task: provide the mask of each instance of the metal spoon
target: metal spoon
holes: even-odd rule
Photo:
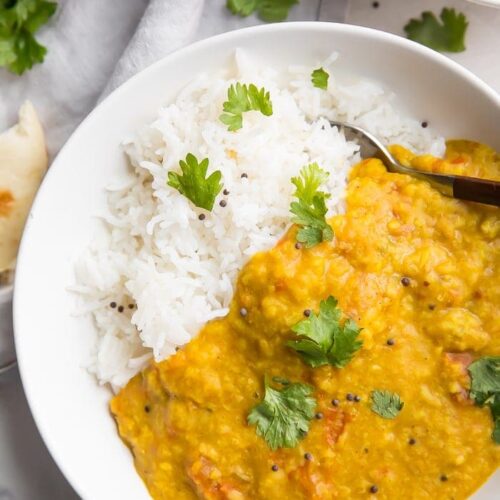
[[[397,162],[388,150],[374,135],[360,127],[340,122],[330,121],[331,125],[342,128],[348,139],[358,138],[361,156],[365,158],[370,157],[377,157],[382,160],[387,169],[391,172],[406,174],[418,179],[429,182],[434,188],[444,195],[458,199],[477,202],[496,206],[500,206],[500,182],[464,176],[439,174],[431,172],[426,172],[403,166]]]

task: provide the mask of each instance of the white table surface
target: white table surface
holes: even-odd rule
[[[17,370],[12,371],[0,377],[0,500],[70,500],[77,497],[60,472],[48,453],[37,431],[25,399]],[[451,55],[451,57],[478,75],[498,92],[500,92],[500,65],[498,60],[500,49],[500,11],[467,3],[465,0],[419,0],[379,0],[379,8],[372,8],[372,0],[351,0],[347,18],[348,23],[368,26],[403,35],[402,28],[410,17],[417,17],[424,9],[439,12],[442,6],[454,6],[467,14],[470,24],[467,39],[467,49],[465,53]],[[257,23],[253,17],[243,20],[229,16],[223,9],[223,0],[206,0],[204,15],[198,34],[199,39],[221,31],[221,25],[228,29],[232,29]],[[315,20],[318,0],[302,0],[301,6],[293,11],[291,20]],[[227,19],[227,23],[221,23],[221,16]]]

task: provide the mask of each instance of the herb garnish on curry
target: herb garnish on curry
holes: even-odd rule
[[[314,216],[292,228],[272,250],[255,255],[241,272],[229,316],[207,324],[196,338],[169,359],[152,365],[134,377],[110,404],[122,437],[132,450],[137,469],[154,498],[261,499],[363,498],[372,495],[382,498],[465,498],[478,488],[498,466],[500,458],[500,317],[500,221],[498,209],[446,198],[421,181],[403,175],[388,173],[379,160],[369,158],[353,168],[348,185],[346,213],[323,223],[320,184],[316,184],[308,199],[299,199]],[[391,149],[401,162],[421,169],[461,173],[496,179],[500,178],[500,161],[494,150],[468,141],[449,141],[445,160],[414,155],[398,146]]]

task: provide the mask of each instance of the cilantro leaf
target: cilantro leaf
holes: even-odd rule
[[[322,67],[317,69],[316,69],[312,72],[311,76],[311,80],[314,86],[321,89],[326,90],[327,90],[328,86],[328,84],[329,74]]]
[[[362,341],[356,340],[361,330],[352,319],[345,320],[345,322],[341,330],[335,335],[334,342],[329,354],[329,363],[337,367],[341,368],[347,365],[352,359],[354,355],[362,346]]]
[[[494,424],[494,429],[492,435],[492,439],[498,444],[500,444],[500,356],[488,356],[479,359],[469,365],[468,370],[471,377],[471,383],[470,396],[477,406],[488,406],[491,412]]]
[[[469,365],[468,370],[471,376],[471,397],[482,405],[492,392],[493,393],[500,392],[500,356],[488,356],[479,359]]]
[[[324,241],[331,241],[333,238],[333,229],[326,221],[325,217],[327,212],[326,201],[330,194],[318,190],[319,186],[327,179],[328,173],[324,171],[315,163],[302,167],[299,177],[295,177],[290,180],[297,187],[294,195],[298,200],[291,203],[290,210],[294,216],[291,221],[301,227],[297,233],[297,241],[304,244],[308,248],[312,247]]]
[[[265,395],[263,401],[254,407],[248,415],[247,420],[250,425],[256,425],[256,431],[259,436],[264,438],[269,447],[273,450],[280,448],[291,448],[297,445],[300,439],[304,438],[309,429],[309,422],[314,416],[316,401],[311,395],[313,391],[312,387],[306,384],[292,383],[277,378],[273,380],[280,382],[284,387],[280,390],[271,387],[265,379]]]
[[[387,419],[392,419],[397,416],[404,406],[404,402],[401,400],[399,395],[385,390],[375,390],[371,392],[372,405],[371,409],[380,416]]]
[[[357,339],[361,329],[350,319],[346,320],[343,325],[340,324],[341,310],[337,307],[338,303],[334,297],[330,296],[320,303],[320,310],[318,315],[312,314],[292,327],[292,330],[300,339],[287,342],[287,345],[299,353],[304,361],[313,368],[330,364],[341,369],[352,359],[354,355],[362,346],[362,341]]]
[[[270,22],[277,22],[284,21],[288,16],[289,10],[295,5],[299,3],[299,0],[261,0],[259,3],[259,8],[258,12],[259,16],[263,21]]]
[[[256,10],[260,0],[227,0],[226,5],[227,9],[231,11],[231,13],[235,15],[239,15],[242,17],[246,17],[253,13]]]
[[[226,125],[230,131],[235,131],[241,128],[243,124],[242,113],[253,110],[259,111],[266,116],[271,116],[273,112],[272,103],[270,99],[270,93],[263,88],[259,89],[253,84],[248,85],[237,82],[236,85],[231,85],[228,90],[228,99],[223,104],[223,108],[224,114],[220,115],[219,119]]]
[[[285,20],[287,18],[290,8],[299,3],[299,0],[227,0],[226,5],[229,10],[235,15],[240,15],[241,17],[245,17],[255,12],[256,12],[261,20],[268,22],[277,22]]]
[[[196,157],[190,153],[188,153],[185,161],[180,160],[179,164],[182,172],[182,176],[175,172],[168,172],[168,185],[176,189],[185,196],[196,206],[211,211],[213,207],[215,199],[221,190],[223,185],[221,181],[222,174],[219,170],[215,171],[207,178],[206,176],[209,163],[208,158],[203,159],[200,164]]]
[[[14,51],[14,40],[10,39],[2,39],[1,34],[1,29],[0,31],[0,66],[8,67],[12,63],[16,61],[16,55]]]
[[[421,19],[411,19],[404,28],[408,38],[441,52],[461,52],[466,49],[464,41],[466,32],[468,25],[468,21],[463,13],[458,13],[453,9],[443,8],[440,15],[441,24],[433,13],[427,11],[422,13]]]
[[[319,192],[318,189],[328,178],[328,173],[320,168],[315,162],[302,168],[299,177],[292,177],[291,182],[295,185],[296,189],[294,196],[301,199],[306,203],[311,204],[315,195],[319,195],[325,198],[329,198],[331,196],[327,193]]]
[[[34,36],[35,32],[51,18],[57,7],[56,3],[43,0],[15,0],[8,3],[4,1],[0,9],[0,65],[19,75],[34,65],[43,61],[47,51],[45,47],[38,43]]]

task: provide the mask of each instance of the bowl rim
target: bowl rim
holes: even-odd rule
[[[300,32],[305,30],[335,32],[356,36],[377,38],[384,42],[402,47],[406,50],[420,54],[423,58],[432,60],[446,67],[458,77],[467,80],[481,92],[497,104],[500,110],[500,94],[469,70],[444,55],[429,48],[400,36],[373,28],[341,23],[313,21],[300,21],[265,24],[232,30],[200,40],[172,52],[139,72],[124,82],[98,103],[92,111],[87,115],[73,132],[52,162],[31,207],[30,214],[38,207],[44,187],[58,174],[59,169],[64,168],[57,160],[69,149],[78,138],[80,130],[86,127],[89,122],[109,104],[120,99],[123,93],[147,75],[155,72],[158,67],[171,64],[175,60],[187,58],[201,49],[206,49],[213,45],[249,34],[257,36],[264,33],[275,32]],[[23,287],[21,283],[21,273],[16,273],[14,282],[13,307],[14,338],[20,376],[27,401],[32,415],[44,443],[59,469],[75,491],[81,498],[85,498],[85,488],[71,467],[66,466],[61,448],[53,437],[49,424],[40,415],[39,407],[40,401],[32,391],[29,381],[31,376],[24,360],[24,345],[28,343],[24,341],[18,327],[23,312],[20,306],[20,297],[23,293]],[[22,266],[25,256],[31,251],[25,243],[27,230],[23,235],[18,254],[18,266]]]

